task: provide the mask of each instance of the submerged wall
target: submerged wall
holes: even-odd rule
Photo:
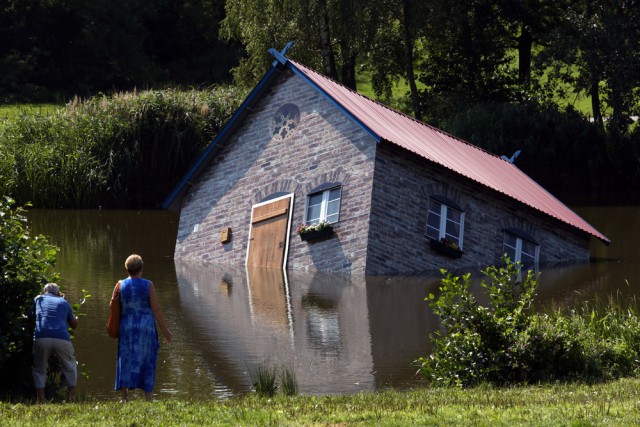
[[[503,246],[503,230],[514,227],[524,230],[540,244],[540,264],[564,261],[585,261],[589,259],[590,237],[512,200],[430,162],[422,160],[418,161],[414,155],[392,144],[382,143],[378,146],[371,216],[370,239],[368,249],[367,274],[381,274],[391,272],[428,271],[442,268],[453,269],[484,267],[500,260]],[[434,195],[445,196],[461,207],[465,213],[463,247],[464,253],[461,258],[455,259],[439,254],[430,249],[429,239],[426,235],[426,219],[429,197]]]

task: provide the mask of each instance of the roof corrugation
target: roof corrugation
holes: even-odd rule
[[[543,213],[596,237],[609,245],[611,241],[513,164],[499,157],[426,124],[369,99],[318,73],[290,59],[287,64],[318,87],[328,97],[347,111],[372,133],[385,140],[402,147],[420,156],[505,195]]]

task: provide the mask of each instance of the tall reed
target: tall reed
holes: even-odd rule
[[[277,369],[266,363],[261,363],[250,369],[249,370],[250,377],[257,394],[263,396],[271,397],[274,396],[278,388],[276,383]]]
[[[75,98],[64,108],[50,112],[39,112],[19,115],[0,124],[0,192],[12,196],[20,203],[31,202],[35,207],[58,208],[124,207],[133,208],[157,206],[177,184],[187,170],[237,108],[244,98],[244,92],[233,87],[217,87],[206,90],[181,90],[173,89],[120,93],[109,96],[102,95],[84,100]]]

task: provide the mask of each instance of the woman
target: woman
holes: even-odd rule
[[[172,335],[166,324],[163,312],[158,304],[153,283],[149,280],[142,278],[143,262],[139,255],[133,254],[126,259],[125,264],[129,277],[118,282],[120,289],[121,312],[115,390],[121,390],[121,402],[126,402],[128,389],[140,388],[144,390],[147,400],[151,402],[155,378],[155,372],[159,346],[156,322],[157,321],[167,343],[171,342]]]

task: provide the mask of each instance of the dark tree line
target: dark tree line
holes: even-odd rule
[[[606,116],[612,129],[624,132],[629,130],[629,116],[638,115],[640,83],[640,2],[636,0],[429,0],[248,0],[240,2],[226,2],[226,18],[222,22],[223,36],[243,43],[247,54],[233,72],[237,82],[250,84],[260,77],[271,60],[267,52],[268,47],[281,47],[289,40],[296,41],[289,53],[292,57],[312,66],[355,90],[358,67],[370,71],[375,91],[380,96],[390,96],[393,84],[402,78],[409,84],[408,109],[417,117],[439,123],[461,110],[480,103],[495,102],[521,102],[533,99],[546,102],[558,97],[568,98],[573,94],[557,93],[560,88],[569,87],[590,96],[593,103],[592,115],[597,123],[603,124]]]
[[[96,93],[181,84],[196,85],[230,80],[229,69],[236,64],[241,49],[236,43],[219,40],[219,22],[224,16],[224,0],[0,0],[0,101],[23,100],[49,100],[54,96],[70,97],[74,95],[86,96]]]
[[[356,90],[357,76],[367,70],[377,96],[390,98],[394,84],[402,78],[407,84],[406,111],[437,124],[468,107],[487,102],[520,102],[533,99],[542,102],[574,96],[573,90],[591,97],[593,121],[623,134],[629,130],[630,117],[639,115],[640,79],[640,0],[303,0],[0,0],[0,96],[30,98],[54,93],[87,95],[97,92],[185,84],[209,84],[229,80],[231,71],[237,84],[252,86],[273,60],[267,52],[270,47],[281,48],[290,40],[295,44],[288,54]]]
[[[357,90],[354,74],[369,74],[375,94],[385,102],[397,102],[390,96],[399,80],[407,84],[407,95],[395,107],[499,154],[511,155],[516,149],[524,149],[517,165],[535,178],[547,183],[550,190],[565,195],[579,195],[591,201],[603,195],[615,195],[626,203],[640,196],[640,126],[634,121],[640,113],[640,0],[246,0],[241,2],[227,2],[221,33],[228,39],[241,41],[247,52],[233,72],[236,82],[250,84],[255,83],[272,60],[266,52],[269,47],[280,47],[292,39],[295,45],[287,52],[290,56]],[[591,114],[581,114],[566,105],[585,95],[591,99]]]
[[[602,186],[595,177],[606,176],[609,185],[599,191],[630,191],[639,194],[640,170],[640,125],[633,121],[640,113],[640,0],[153,0],[0,0],[0,100],[43,100],[55,95],[64,97],[143,88],[220,83],[233,80],[236,85],[252,88],[273,61],[268,48],[282,49],[290,40],[294,42],[287,55],[357,90],[358,77],[370,78],[376,96],[382,101],[499,154],[511,154],[513,148],[530,147],[521,154],[522,168],[537,179],[536,170],[557,160],[553,156],[563,153],[563,172],[585,193]],[[591,110],[587,116],[566,109],[566,103],[583,96],[590,98]],[[564,133],[571,141],[547,138],[558,124],[576,130]],[[508,120],[520,112],[531,120],[515,129]],[[406,94],[397,99],[397,83],[406,82]],[[531,130],[514,138],[519,128]],[[552,175],[550,183],[561,182]]]

